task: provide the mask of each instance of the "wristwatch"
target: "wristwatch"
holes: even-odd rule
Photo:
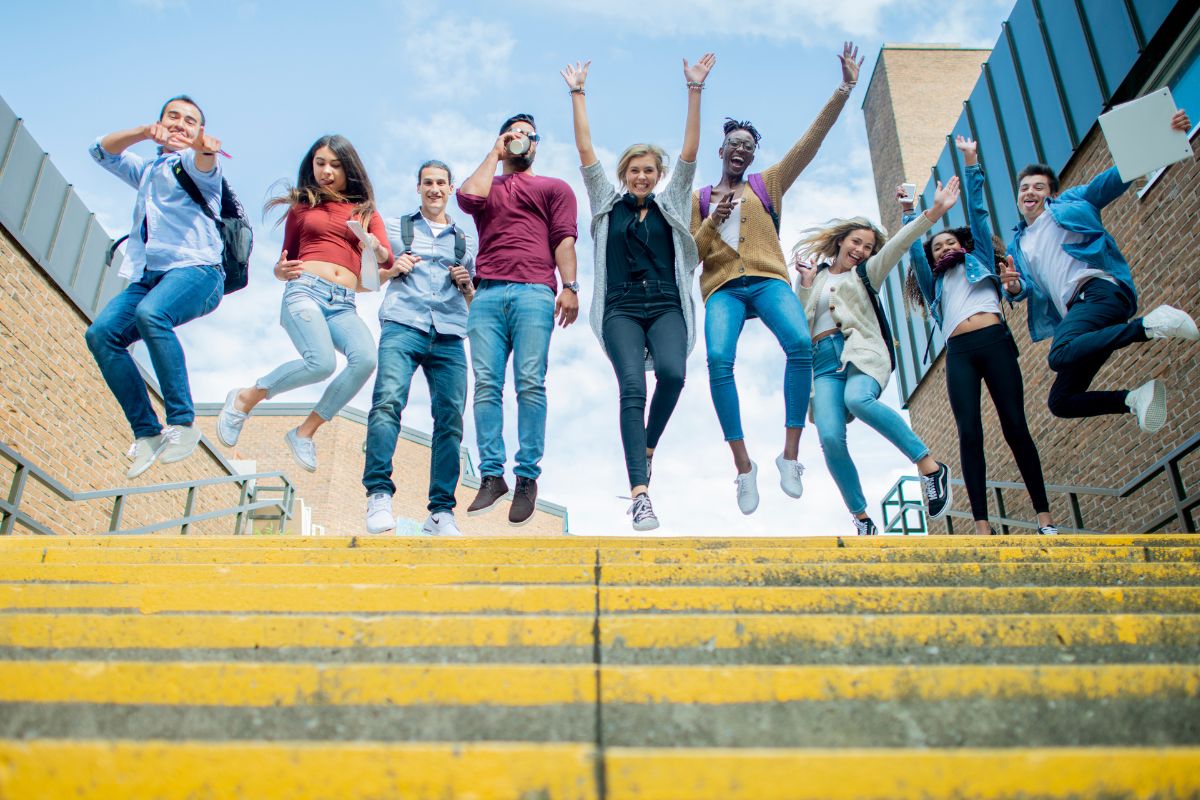
[[[569,282],[563,282],[563,289],[568,289],[572,291],[578,295],[580,292],[580,284],[576,281]]]

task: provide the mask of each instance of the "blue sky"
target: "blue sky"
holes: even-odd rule
[[[569,180],[580,201],[579,257],[586,309],[592,277],[587,205],[571,135],[569,98],[558,70],[569,61],[592,59],[587,96],[598,155],[611,170],[621,149],[635,141],[652,141],[678,154],[685,103],[681,62],[714,50],[718,60],[706,88],[697,187],[719,178],[720,121],[727,115],[751,119],[764,135],[758,166],[772,164],[803,131],[840,80],[836,55],[843,40],[854,39],[867,58],[859,86],[819,156],[785,199],[782,238],[787,249],[800,229],[837,215],[878,215],[860,108],[875,58],[883,42],[947,42],[990,47],[1012,1],[789,0],[605,2],[443,3],[192,2],[188,0],[117,0],[96,4],[50,0],[6,9],[0,91],[111,234],[127,233],[134,193],[90,162],[85,148],[102,133],[152,121],[165,97],[187,91],[204,107],[211,132],[235,158],[222,162],[227,176],[255,219],[274,182],[294,179],[300,159],[315,138],[331,131],[350,137],[367,163],[385,217],[416,207],[414,168],[427,157],[446,160],[460,180],[482,160],[502,119],[520,110],[535,114],[543,137],[535,171]],[[748,519],[736,510],[732,466],[709,399],[702,339],[690,358],[684,395],[656,457],[652,496],[666,533],[848,533],[849,521],[824,464],[814,429],[802,438],[801,459],[807,466],[805,498],[794,502],[779,491],[773,461],[782,444],[782,353],[759,323],[750,323],[740,345],[737,372],[748,445],[759,466],[763,505]],[[573,532],[620,533],[629,530],[620,495],[627,493],[617,423],[617,382],[584,317],[554,337],[548,378],[549,416],[541,497],[569,506]],[[271,220],[257,224],[251,287],[226,299],[215,314],[181,329],[197,401],[216,401],[296,354],[277,321],[281,286],[270,274],[283,235]],[[911,466],[862,423],[851,426],[850,440],[874,514],[885,490]],[[417,377],[404,423],[428,430],[428,392]],[[360,313],[375,330],[378,297],[360,295]],[[308,387],[279,399],[316,401],[321,387]],[[515,446],[515,409],[509,388],[507,435]],[[369,408],[370,382],[352,405]],[[469,410],[465,443],[476,452]]]

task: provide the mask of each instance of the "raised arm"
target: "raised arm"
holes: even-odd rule
[[[580,160],[581,166],[586,167],[596,162],[597,158],[593,146],[590,131],[590,126],[587,114],[585,94],[585,84],[590,65],[590,60],[586,62],[578,62],[573,66],[568,64],[560,73],[566,82],[569,90],[572,104],[575,141]]]
[[[480,165],[462,184],[459,189],[459,193],[482,198],[488,198],[497,166],[500,162],[509,141],[517,136],[511,131],[502,134],[497,138],[496,143]]]
[[[683,69],[688,89],[688,104],[683,143],[679,156],[681,160],[695,162],[698,152],[700,136],[700,122],[701,96],[705,81],[716,61],[714,53],[706,53],[693,65],[689,66],[687,59],[683,59]]]
[[[825,137],[836,122],[856,82],[863,59],[858,56],[858,51],[852,42],[845,42],[842,54],[838,57],[841,64],[842,82],[807,130],[778,163],[764,171],[764,181],[769,185],[777,180],[780,197],[786,192],[816,155]]]
[[[931,305],[934,294],[934,280],[931,268],[925,255],[921,237],[913,239],[909,247],[910,262],[919,288],[925,299],[926,305]],[[902,219],[905,226],[914,221],[917,217],[914,207],[914,200],[901,193],[899,197],[902,213]]]
[[[959,199],[959,181],[956,175],[950,179],[944,187],[939,180],[937,184],[932,207],[919,215],[888,240],[881,250],[866,262],[867,275],[873,286],[878,290],[887,274],[899,261],[905,251],[937,222]],[[901,188],[897,187],[898,195],[904,193]]]
[[[984,191],[984,173],[978,161],[978,143],[961,135],[956,137],[955,145],[962,155],[965,167],[965,210],[973,242],[973,253],[987,268],[995,270],[995,251],[992,241],[992,234]]]

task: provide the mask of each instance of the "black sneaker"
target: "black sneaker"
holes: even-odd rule
[[[635,531],[649,531],[659,527],[659,521],[654,512],[648,494],[641,493],[633,498],[633,502],[627,512],[632,516],[632,526]]]
[[[536,480],[518,476],[516,480],[516,484],[508,518],[509,524],[513,526],[521,526],[528,522],[534,513],[537,494],[537,485]]]
[[[1044,526],[1038,526],[1038,535],[1058,535],[1059,533],[1058,529],[1053,525],[1048,525]]]
[[[926,513],[929,519],[936,519],[942,517],[950,507],[952,500],[952,491],[950,470],[947,465],[938,461],[938,470],[929,476],[921,475],[921,480],[925,499]]]
[[[468,516],[476,516],[484,514],[492,510],[498,505],[508,492],[508,485],[502,476],[483,476],[477,495],[468,508]]]
[[[870,517],[864,519],[852,518],[856,529],[857,535],[862,536],[873,536],[879,533],[875,524]]]

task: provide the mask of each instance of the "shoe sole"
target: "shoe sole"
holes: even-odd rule
[[[131,479],[136,478],[148,471],[157,461],[157,453],[143,466],[139,469],[135,470],[127,470],[126,475],[127,479]]]
[[[375,529],[367,525],[365,528],[368,534],[376,535],[385,533],[391,531],[395,529],[394,521],[392,524],[384,528],[379,529]]]
[[[492,503],[485,507],[473,510],[468,509],[467,516],[470,517],[482,516],[492,511],[506,499],[507,493],[499,497]]]
[[[529,516],[522,520],[518,521],[514,521],[511,517],[507,520],[510,527],[519,527],[523,526],[532,520],[533,516],[533,512]]]
[[[660,527],[659,521],[655,520],[651,524],[641,523],[633,523],[633,530],[640,532],[644,532],[656,529]]]
[[[1148,405],[1143,419],[1139,419],[1139,428],[1148,433],[1156,433],[1164,427],[1166,419],[1166,405],[1165,388],[1162,382],[1154,379],[1152,397]]]

